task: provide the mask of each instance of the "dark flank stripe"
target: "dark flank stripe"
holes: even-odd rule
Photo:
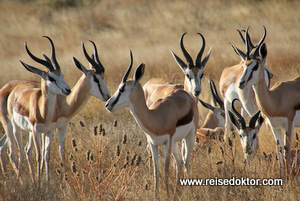
[[[192,121],[194,114],[194,112],[192,108],[191,108],[189,112],[183,117],[177,121],[176,127],[177,127],[190,123]]]

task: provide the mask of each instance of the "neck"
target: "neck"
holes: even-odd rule
[[[258,76],[259,78],[257,83],[253,85],[253,89],[255,93],[256,101],[259,108],[265,115],[269,116],[274,111],[276,111],[276,106],[277,104],[273,101],[277,99],[274,98],[274,96],[269,89],[264,79],[264,67],[260,63]]]
[[[61,112],[61,117],[67,117],[71,118],[81,111],[81,110],[84,106],[90,97],[90,83],[88,79],[86,79],[85,75],[82,75],[81,77],[71,91],[71,94],[66,97],[61,95],[59,97],[59,108]]]
[[[51,123],[53,120],[54,115],[56,111],[55,112],[56,105],[57,95],[49,91],[44,81],[42,81],[41,84],[41,97],[40,97],[38,105],[39,105],[40,113],[41,117],[44,119],[44,123]]]
[[[137,90],[137,96],[131,100],[130,106],[130,110],[136,121],[139,125],[146,133],[156,135],[163,135],[168,133],[171,134],[175,132],[175,129],[174,131],[170,130],[170,126],[168,126],[168,122],[164,122],[164,117],[159,111],[155,109],[151,110],[147,107],[142,87],[138,84],[136,89],[134,90]],[[166,123],[163,126],[162,123]]]

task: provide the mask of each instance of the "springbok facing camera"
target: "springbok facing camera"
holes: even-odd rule
[[[10,156],[16,168],[14,150],[14,142],[13,137],[15,138],[20,152],[19,162],[19,166],[17,170],[19,178],[24,152],[21,137],[21,129],[32,133],[36,150],[37,166],[37,176],[39,181],[40,175],[40,159],[41,161],[40,152],[40,134],[45,133],[46,138],[51,138],[54,132],[55,124],[55,120],[57,120],[59,112],[56,104],[57,94],[65,95],[69,95],[71,92],[69,85],[64,81],[62,73],[56,59],[54,44],[49,37],[45,36],[50,42],[52,49],[52,62],[48,56],[43,54],[45,61],[34,56],[29,50],[25,41],[25,48],[27,52],[32,59],[48,68],[49,71],[43,71],[24,63],[25,62],[20,61],[23,66],[29,71],[38,75],[41,77],[41,88],[34,88],[27,89],[26,84],[22,83],[18,84],[9,95],[7,104],[8,106],[8,111],[11,122],[8,126],[6,135],[7,134],[10,150]]]
[[[220,78],[219,86],[221,95],[224,97],[225,117],[225,134],[224,139],[228,139],[228,135],[230,119],[228,112],[230,108],[230,105],[235,98],[239,99],[242,105],[242,106],[249,115],[252,116],[257,112],[257,105],[256,105],[254,92],[251,86],[246,86],[242,91],[239,87],[239,81],[246,69],[249,68],[256,70],[257,64],[256,60],[262,57],[258,54],[252,54],[252,52],[262,45],[266,36],[266,29],[264,26],[264,34],[260,41],[259,41],[258,45],[254,46],[251,41],[248,31],[249,26],[245,32],[245,40],[242,36],[241,32],[239,32],[242,39],[245,44],[246,48],[246,54],[239,50],[235,46],[231,45],[235,51],[241,58],[241,62],[238,64],[230,67],[226,67],[223,71]],[[265,57],[261,60],[264,67],[264,80],[269,87],[270,81],[273,75],[270,70],[265,66],[266,59]],[[251,74],[247,74],[248,78],[252,75]],[[245,115],[242,111],[242,114],[245,118]]]
[[[238,131],[240,138],[241,144],[243,149],[244,155],[245,160],[251,160],[259,151],[259,145],[258,134],[261,126],[264,121],[264,119],[260,114],[260,110],[253,116],[251,118],[249,122],[249,126],[246,126],[246,122],[242,115],[238,113],[234,106],[235,101],[239,100],[238,99],[234,99],[232,103],[231,108],[233,112],[228,111],[232,123],[236,128]]]
[[[158,198],[159,186],[159,180],[158,147],[160,145],[165,145],[164,160],[164,165],[165,181],[167,192],[169,194],[168,185],[170,155],[172,153],[176,161],[177,168],[176,169],[176,186],[177,186],[181,172],[181,166],[184,164],[188,172],[189,169],[190,158],[194,143],[196,130],[198,122],[198,112],[197,103],[189,93],[181,89],[176,89],[172,90],[165,96],[155,102],[148,109],[143,90],[139,82],[142,77],[143,77],[145,65],[141,64],[136,70],[134,74],[133,80],[127,80],[132,67],[132,55],[130,51],[131,63],[124,76],[122,81],[114,95],[107,101],[106,108],[109,112],[114,112],[123,108],[129,107],[132,114],[135,118],[139,126],[144,130],[151,148],[155,170],[155,197]],[[178,151],[178,141],[182,141],[182,153],[183,161]]]

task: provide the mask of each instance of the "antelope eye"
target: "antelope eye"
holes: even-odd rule
[[[190,80],[191,80],[191,76],[190,78],[189,74],[186,74],[187,78]]]
[[[200,77],[200,79],[202,79],[204,75],[203,73]]]
[[[48,77],[51,82],[55,82],[55,79],[50,76],[48,76]]]
[[[256,138],[256,134],[254,134],[253,137],[254,140]]]

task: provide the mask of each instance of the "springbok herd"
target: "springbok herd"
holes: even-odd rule
[[[248,26],[247,30],[238,30],[239,35],[245,46],[245,52],[231,44],[234,51],[241,59],[240,63],[224,69],[219,80],[219,91],[224,100],[219,95],[214,82],[210,80],[210,88],[215,105],[206,103],[197,98],[201,93],[203,72],[211,54],[211,48],[202,60],[205,47],[205,40],[202,34],[198,33],[202,40],[202,46],[196,58],[195,63],[185,48],[183,41],[186,32],[180,37],[180,47],[185,58],[186,63],[172,51],[171,52],[175,60],[185,75],[184,84],[173,84],[161,78],[152,78],[142,87],[140,81],[144,74],[145,64],[140,64],[135,70],[133,79],[128,79],[133,63],[133,56],[130,50],[130,64],[115,94],[111,96],[104,79],[105,70],[100,61],[95,43],[91,41],[95,52],[89,56],[82,41],[83,52],[90,65],[90,70],[83,66],[77,59],[73,57],[74,64],[83,74],[72,89],[64,80],[64,76],[56,59],[55,47],[51,38],[44,36],[50,41],[52,53],[51,58],[44,54],[42,59],[33,55],[25,42],[25,50],[34,61],[46,67],[46,71],[38,69],[21,61],[20,62],[27,70],[40,76],[42,82],[19,80],[10,81],[2,87],[0,93],[0,117],[5,133],[0,142],[0,154],[3,155],[8,144],[9,159],[19,179],[24,154],[24,149],[28,159],[29,170],[33,181],[35,180],[33,173],[31,151],[33,144],[36,152],[37,169],[37,179],[40,180],[41,170],[45,162],[46,178],[49,179],[49,155],[51,142],[56,128],[58,134],[60,157],[63,164],[64,160],[64,140],[68,123],[84,106],[88,99],[92,95],[106,102],[106,108],[110,113],[128,107],[135,120],[145,133],[153,158],[155,177],[155,197],[158,197],[160,174],[158,160],[158,145],[164,145],[164,175],[166,188],[168,193],[168,180],[171,152],[176,162],[176,184],[182,176],[183,164],[188,174],[191,154],[194,146],[196,136],[202,139],[215,138],[222,138],[226,142],[235,127],[239,133],[245,159],[250,160],[255,156],[259,148],[258,133],[264,119],[270,127],[277,143],[282,178],[289,175],[292,168],[291,147],[294,128],[300,125],[300,76],[292,80],[278,83],[270,88],[270,79],[274,76],[265,64],[267,55],[267,47],[264,42],[266,35],[266,28],[264,27],[264,34],[258,43],[254,45],[251,40]],[[210,109],[202,126],[198,126],[199,115],[198,106],[198,101],[205,107]],[[22,146],[22,130],[29,132],[28,141],[25,150]],[[17,163],[14,148],[16,142],[19,153],[19,160]],[[180,155],[178,148],[178,141],[182,141],[182,149]],[[245,119],[250,119],[248,124]],[[1,157],[2,167],[4,162]],[[241,108],[240,113],[237,108]]]

